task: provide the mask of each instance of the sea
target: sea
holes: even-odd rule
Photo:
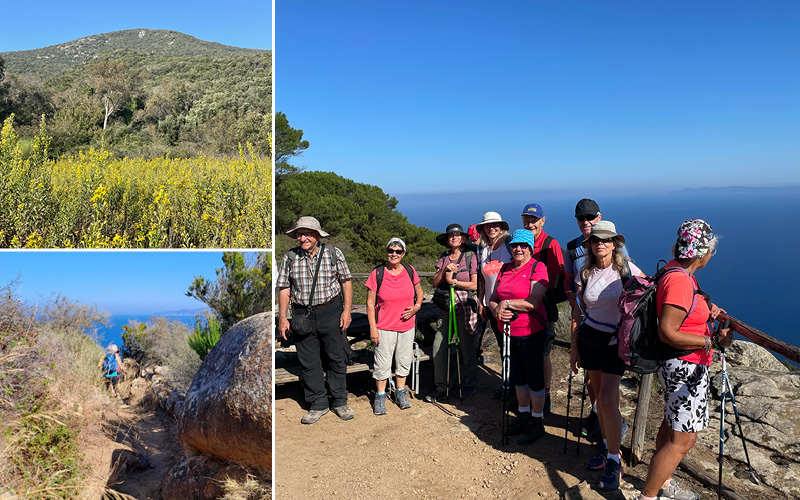
[[[195,325],[195,320],[197,313],[168,313],[138,314],[118,314],[110,316],[107,327],[98,323],[96,334],[98,343],[104,347],[113,342],[120,347],[123,345],[122,336],[122,326],[127,325],[133,322],[145,323],[146,324],[156,317],[164,317],[171,321],[178,321],[185,324],[192,330]]]
[[[414,224],[442,233],[449,223],[460,223],[466,228],[481,221],[484,212],[498,211],[513,230],[521,228],[521,214],[526,203],[539,203],[546,217],[544,230],[565,247],[567,242],[580,234],[574,216],[574,206],[581,197],[591,197],[599,203],[603,219],[614,222],[618,233],[624,236],[632,260],[647,274],[655,273],[659,259],[670,260],[670,248],[676,239],[677,229],[684,220],[698,218],[706,220],[720,237],[717,252],[706,267],[695,274],[702,289],[711,296],[712,301],[734,317],[784,342],[800,347],[800,328],[793,312],[800,303],[800,270],[793,270],[793,255],[800,245],[800,186],[776,188],[755,188],[741,187],[689,189],[659,194],[634,194],[595,196],[591,193],[568,197],[563,194],[542,195],[533,191],[444,194],[416,194],[396,195],[399,210]]]

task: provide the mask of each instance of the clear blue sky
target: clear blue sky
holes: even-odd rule
[[[729,185],[768,186],[800,184],[800,2],[795,0],[690,2],[594,1],[359,1],[277,0],[275,109],[286,112],[291,125],[303,129],[312,146],[292,163],[314,170],[324,170],[379,186],[390,194],[493,189],[561,190],[589,187],[610,192]]]
[[[2,10],[2,28],[0,32],[0,51],[12,51],[34,49],[62,43],[86,36],[121,30],[142,28],[151,29],[167,29],[181,32],[200,39],[245,48],[272,49],[272,6],[270,1],[248,0],[227,0],[223,2],[204,0],[189,1],[183,0],[171,0],[109,1],[85,0],[70,1],[41,0],[34,2],[4,2]]]
[[[17,289],[18,298],[33,304],[46,302],[54,293],[60,293],[73,300],[88,304],[97,304],[99,308],[113,314],[146,314],[184,309],[197,309],[205,307],[200,301],[184,296],[195,276],[202,276],[212,280],[216,279],[215,269],[222,267],[222,252],[196,251],[110,251],[106,252],[90,251],[1,251],[0,256],[0,286],[5,286],[20,274],[20,284]]]

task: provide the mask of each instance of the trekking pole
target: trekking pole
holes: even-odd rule
[[[570,404],[572,396],[571,391],[573,377],[573,373],[571,365],[567,368],[569,369],[568,386],[567,402],[566,415],[565,432],[564,441],[564,454],[567,454],[568,434],[569,422],[570,408]]]
[[[579,454],[581,437],[582,437],[582,433],[580,430],[582,427],[584,406],[585,406],[586,389],[587,381],[586,379],[587,375],[585,368],[583,371],[583,381],[581,401],[581,406],[579,422],[579,428],[577,444],[576,449],[576,455]]]
[[[518,318],[518,313],[512,310],[512,319],[504,324],[504,330],[502,352],[501,376],[502,380],[502,445],[508,444],[509,408],[508,408],[510,389],[510,323]]]
[[[718,346],[716,336],[714,340],[719,350],[722,366],[721,395],[720,420],[720,450],[718,459],[719,463],[718,494],[718,499],[721,499],[722,491],[722,471],[724,459],[724,430],[725,398],[730,390],[730,397],[734,412],[736,424],[738,428],[748,467],[745,471],[749,474],[749,478],[754,484],[759,485],[759,481],[751,464],[741,424],[741,419],[736,404],[733,388],[727,372],[726,353],[726,348]],[[726,317],[719,327],[721,329],[728,328],[730,323],[730,318]]]
[[[447,375],[446,379],[447,385],[446,394],[449,398],[450,384],[450,374],[451,370],[450,365],[453,348],[455,345],[456,357],[456,362],[459,390],[459,396],[461,399],[461,379],[458,353],[459,339],[457,325],[457,317],[455,303],[455,295],[453,285],[450,285],[450,308],[448,332],[448,353],[447,357],[448,361],[447,366]]]

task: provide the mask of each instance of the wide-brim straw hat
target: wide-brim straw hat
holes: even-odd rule
[[[436,242],[443,246],[447,246],[448,240],[448,235],[451,233],[460,233],[465,236],[465,240],[467,235],[463,228],[460,224],[453,223],[447,226],[446,231],[436,236]]]
[[[590,243],[591,237],[596,237],[600,239],[616,238],[621,244],[625,245],[625,237],[622,235],[617,233],[613,222],[605,220],[601,220],[594,224],[591,231],[590,237],[583,241],[583,246],[588,248]]]
[[[499,213],[489,211],[491,212],[486,212],[483,216],[482,222],[476,225],[476,229],[480,232],[483,225],[491,223],[499,223],[502,229],[509,231],[509,224],[503,220]]]
[[[329,235],[327,232],[323,231],[319,222],[316,218],[309,216],[303,216],[298,219],[295,226],[290,230],[285,233],[294,239],[296,237],[295,232],[299,229],[309,229],[315,231],[322,237],[328,237]]]

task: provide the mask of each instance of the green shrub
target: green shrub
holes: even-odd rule
[[[187,338],[189,345],[197,354],[203,361],[206,356],[219,340],[221,336],[221,331],[219,322],[213,317],[209,317],[204,325],[198,317],[196,324],[194,333]]]

